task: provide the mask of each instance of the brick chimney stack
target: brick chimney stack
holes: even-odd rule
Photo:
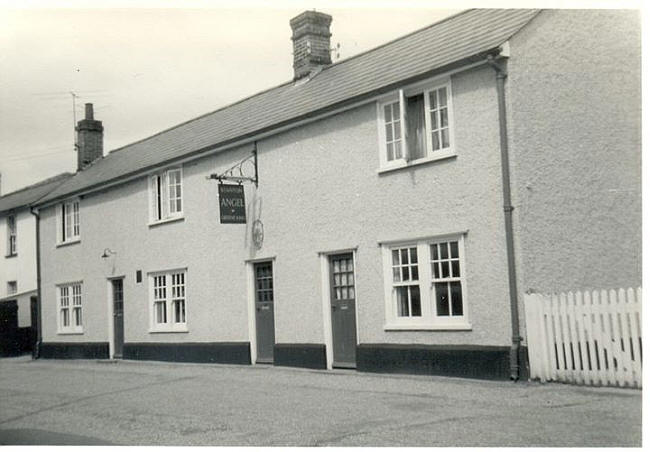
[[[77,170],[80,171],[97,159],[103,157],[103,127],[102,122],[94,119],[93,108],[93,103],[85,103],[85,118],[79,121],[76,128],[77,134],[77,149],[78,163]]]
[[[331,64],[330,41],[330,25],[332,21],[332,17],[326,14],[314,11],[306,11],[290,20],[290,24],[292,31],[293,50],[294,62],[293,66],[294,70],[294,80],[296,80],[309,75],[326,65]]]

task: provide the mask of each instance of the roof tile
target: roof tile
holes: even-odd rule
[[[537,14],[537,10],[478,9],[466,11],[371,50],[329,66],[303,84],[285,83],[112,152],[80,172],[43,198],[41,202],[55,200],[147,169],[201,150],[216,147],[302,117],[369,94],[411,78],[426,74],[454,63],[497,48],[525,25]]]

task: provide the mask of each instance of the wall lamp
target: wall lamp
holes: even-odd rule
[[[106,258],[107,258],[111,255],[113,255],[117,254],[116,252],[109,249],[110,248],[105,248],[102,255],[101,254],[101,258],[105,259]]]

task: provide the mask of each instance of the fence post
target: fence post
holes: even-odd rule
[[[574,380],[578,383],[583,383],[584,375],[581,370],[580,351],[577,328],[576,327],[577,322],[576,307],[574,293],[570,291],[567,294],[567,310],[568,314],[567,319],[569,323],[569,331],[571,344],[570,347],[572,353],[573,373]]]
[[[641,303],[640,297],[635,297],[635,292],[631,287],[627,291],[627,317],[629,318],[630,326],[630,348],[633,356],[632,365],[635,386],[640,388],[642,384],[641,353],[640,352],[639,341],[641,337],[638,327],[637,318],[638,320],[637,313],[640,309]]]
[[[538,343],[540,334],[535,321],[537,314],[538,316],[536,299],[531,294],[524,294],[524,311],[527,336],[527,348],[530,371],[530,379],[540,378],[539,371],[539,358]]]
[[[552,304],[552,313],[554,329],[554,342],[557,359],[557,376],[560,381],[566,381],[566,370],[567,368],[565,358],[562,336],[562,329],[560,317],[560,313],[559,300],[557,294],[552,294],[551,300]]]
[[[592,298],[592,306],[594,314],[594,338],[598,352],[599,366],[601,373],[601,384],[605,385],[610,384],[615,384],[615,376],[611,358],[611,352],[607,352],[610,348],[607,338],[608,334],[605,334],[606,326],[602,312],[602,293],[594,290]]]
[[[549,336],[547,326],[547,308],[546,298],[540,294],[535,295],[539,317],[538,322],[540,333],[540,339],[539,341],[541,353],[540,358],[541,363],[540,368],[540,372],[542,376],[542,381],[547,381],[551,380],[550,354],[549,347]]]

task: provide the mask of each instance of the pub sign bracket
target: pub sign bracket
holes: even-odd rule
[[[240,184],[243,182],[253,182],[257,188],[259,180],[258,173],[257,150],[257,144],[255,141],[254,144],[252,154],[243,159],[220,174],[214,173],[206,177],[208,180],[218,180],[221,185],[225,181],[234,181]],[[247,163],[253,166],[254,176],[249,176],[245,175],[244,168]]]

